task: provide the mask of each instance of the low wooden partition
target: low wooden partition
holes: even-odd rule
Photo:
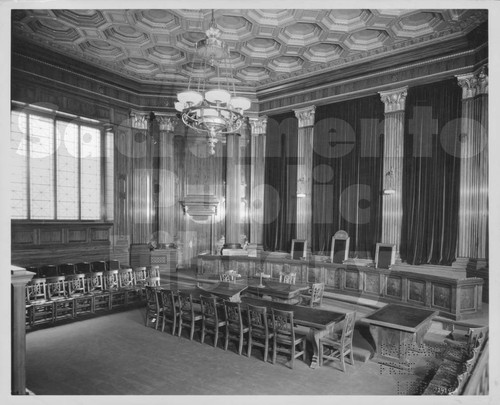
[[[464,319],[480,311],[482,307],[482,294],[483,280],[479,278],[456,278],[435,274],[419,273],[416,265],[415,271],[403,270],[380,269],[363,265],[330,263],[317,261],[296,260],[280,257],[265,256],[260,258],[244,256],[224,256],[198,255],[198,275],[220,274],[228,270],[235,270],[244,277],[252,277],[257,273],[264,272],[274,278],[278,278],[281,272],[297,274],[297,282],[307,283],[320,282],[325,283],[325,291],[387,302],[395,302],[413,306],[438,310],[441,315],[457,320]]]

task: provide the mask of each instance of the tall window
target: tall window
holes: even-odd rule
[[[28,110],[13,110],[11,117],[11,219],[48,220],[112,220],[113,172],[113,135],[106,133],[89,120],[75,118],[71,120],[59,117],[50,116]]]

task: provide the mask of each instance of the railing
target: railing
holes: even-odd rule
[[[468,380],[465,385],[461,395],[489,395],[489,340],[487,340],[484,345],[483,349],[479,356],[478,360]]]

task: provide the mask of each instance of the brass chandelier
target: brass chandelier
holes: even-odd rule
[[[209,29],[205,32],[207,37],[196,43],[195,56],[192,66],[202,73],[198,74],[194,73],[190,76],[187,90],[177,94],[178,100],[175,104],[175,108],[180,112],[184,124],[198,132],[207,132],[209,151],[211,155],[215,154],[215,146],[224,134],[233,133],[239,130],[243,123],[243,112],[251,107],[251,102],[247,97],[236,96],[234,81],[231,86],[229,51],[228,47],[219,37],[223,34],[217,27],[214,16],[214,12],[212,9],[212,17]],[[215,72],[215,80],[208,80],[208,74]]]

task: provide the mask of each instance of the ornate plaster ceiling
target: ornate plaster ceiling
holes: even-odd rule
[[[289,10],[253,9],[215,9],[215,20],[222,33],[222,39],[229,45],[233,74],[237,85],[257,88],[284,79],[309,75],[349,64],[381,58],[395,52],[441,41],[446,38],[464,35],[487,19],[487,10],[452,10],[340,9],[336,10],[316,9]],[[139,82],[171,84],[188,81],[189,72],[196,72],[193,57],[195,43],[204,37],[211,18],[211,10],[160,9],[104,10],[14,10],[12,14],[13,36],[21,38]]]

